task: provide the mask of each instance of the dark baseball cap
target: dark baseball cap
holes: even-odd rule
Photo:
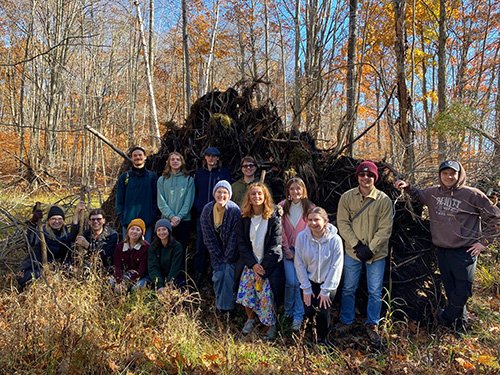
[[[460,172],[461,168],[460,169],[460,164],[456,161],[452,160],[448,160],[443,162],[439,165],[439,172],[443,171],[442,170],[450,168],[457,172]]]
[[[215,147],[209,147],[205,149],[204,153],[205,157],[206,155],[219,156],[221,155],[219,149]]]

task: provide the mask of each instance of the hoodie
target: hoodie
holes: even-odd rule
[[[341,278],[344,258],[342,241],[339,235],[336,227],[328,223],[324,236],[318,240],[314,239],[309,227],[298,234],[295,244],[295,252],[294,263],[301,288],[305,294],[312,294],[311,281],[322,285],[320,295],[332,298],[335,296]]]
[[[409,187],[410,194],[428,207],[432,240],[434,245],[441,248],[456,248],[469,247],[478,242],[486,245],[498,238],[498,228],[500,224],[500,209],[493,204],[486,195],[476,188],[466,186],[466,172],[461,164],[457,183],[449,189],[441,182],[441,174],[438,175],[439,186],[430,187],[425,189],[418,189],[414,187]]]
[[[193,205],[195,191],[193,178],[184,174],[183,172],[176,173],[178,174],[171,173],[168,177],[162,176],[157,180],[157,201],[158,207],[161,212],[163,218],[172,219],[172,217],[177,216],[182,220],[187,221],[191,220],[191,209]]]

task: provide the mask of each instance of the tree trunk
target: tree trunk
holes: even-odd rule
[[[297,131],[300,127],[301,123],[301,68],[300,56],[301,34],[300,28],[301,10],[300,0],[296,0],[295,14],[294,19],[295,38],[294,49],[294,107],[293,114],[292,129]]]
[[[154,93],[153,81],[152,68],[149,64],[150,60],[146,43],[144,28],[140,6],[138,0],[135,0],[136,11],[140,28],[141,41],[144,54],[144,62],[145,66],[148,90],[150,101],[150,112],[153,120],[152,122],[152,126],[150,129],[150,134],[151,144],[155,153],[159,148],[161,140],[161,136],[159,128],[156,104]]]
[[[187,7],[186,0],[182,0],[182,35],[183,45],[184,67],[184,78],[185,98],[184,115],[184,119],[187,115],[191,107],[191,98],[190,73],[189,50],[188,42],[187,23]]]
[[[410,173],[414,170],[414,159],[413,136],[412,123],[408,120],[410,108],[410,100],[406,80],[406,68],[405,64],[406,52],[406,24],[405,20],[406,10],[406,0],[394,0],[395,22],[395,34],[396,70],[398,90],[399,112],[399,132],[404,149],[403,162],[403,166],[406,171]]]
[[[346,142],[348,145],[348,155],[352,157],[353,155],[353,148],[352,141],[354,137],[354,124],[356,116],[355,114],[356,92],[356,50],[357,28],[357,16],[358,0],[349,0],[349,35],[347,51],[347,68],[346,91],[346,103],[345,126],[345,133],[347,137]],[[341,145],[344,142],[340,142]]]
[[[439,26],[438,43],[438,113],[441,113],[445,111],[447,106],[446,99],[446,41],[447,37],[446,32],[446,0],[440,0],[439,4],[440,4],[439,20],[438,22]],[[447,155],[446,144],[446,140],[442,131],[438,131],[438,161],[440,162],[446,159]]]

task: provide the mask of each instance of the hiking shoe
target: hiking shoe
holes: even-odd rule
[[[301,331],[300,330],[302,325],[302,321],[300,320],[294,320],[291,326],[292,331],[295,332]]]
[[[347,334],[351,331],[352,327],[352,324],[347,324],[340,322],[338,322],[334,327],[335,333],[339,336],[343,336]]]
[[[378,332],[378,326],[376,325],[368,324],[370,325],[366,325],[366,331],[370,341],[372,345],[376,346],[380,346],[382,342],[381,338]]]
[[[269,327],[264,337],[265,340],[274,340],[276,337],[276,325],[274,324],[270,326]]]
[[[255,322],[255,319],[248,319],[245,323],[243,329],[242,328],[242,333],[246,335],[247,334],[251,333],[253,331]]]

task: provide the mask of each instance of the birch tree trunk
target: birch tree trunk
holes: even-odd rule
[[[156,104],[154,93],[152,70],[151,71],[152,67],[150,65],[150,60],[146,43],[144,28],[140,6],[138,0],[134,0],[135,5],[140,29],[142,47],[144,54],[144,61],[146,72],[147,83],[149,96],[150,100],[150,111],[152,118],[152,126],[150,129],[150,134],[151,144],[155,153],[158,149],[161,141],[161,136],[159,128]]]

